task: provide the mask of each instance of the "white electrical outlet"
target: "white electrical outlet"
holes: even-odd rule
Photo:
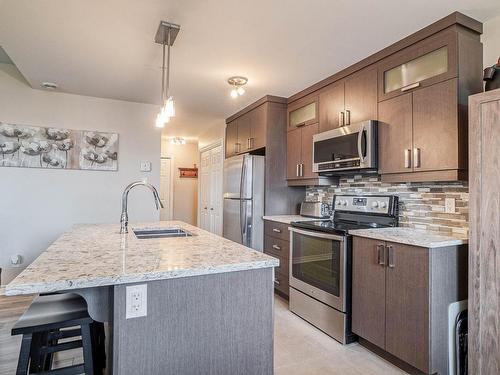
[[[141,161],[140,164],[140,171],[143,172],[151,172],[151,162],[149,161]]]
[[[126,319],[135,318],[140,317],[147,316],[147,284],[142,284],[140,285],[126,286]]]
[[[455,213],[456,208],[455,205],[455,198],[445,198],[445,212],[448,213]]]

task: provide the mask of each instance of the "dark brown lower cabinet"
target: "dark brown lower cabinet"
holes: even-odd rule
[[[426,374],[448,374],[448,304],[467,298],[467,247],[463,245],[437,248],[426,248],[364,238],[354,236],[353,242],[352,309],[352,330],[356,334],[417,370]]]
[[[275,268],[275,275],[274,282],[275,290],[279,292],[282,296],[287,297],[289,296],[289,249],[290,244],[289,237],[288,224],[280,223],[269,220],[265,220],[264,227],[264,253],[279,259],[280,265]]]

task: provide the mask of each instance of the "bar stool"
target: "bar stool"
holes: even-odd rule
[[[104,328],[102,323],[96,322],[89,316],[85,299],[75,294],[67,293],[65,294],[44,295],[36,298],[28,309],[12,328],[12,335],[23,335],[16,375],[22,375],[29,374],[47,374],[73,375],[85,373],[87,375],[101,374],[105,366],[104,343]],[[53,370],[51,369],[54,353],[82,347],[84,363],[69,366]],[[74,339],[60,343],[60,339]]]

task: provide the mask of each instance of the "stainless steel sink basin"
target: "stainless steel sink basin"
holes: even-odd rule
[[[137,239],[148,239],[161,238],[184,237],[188,237],[193,236],[193,234],[185,230],[178,228],[157,228],[153,229],[132,229]]]

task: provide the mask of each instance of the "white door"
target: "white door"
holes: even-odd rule
[[[200,159],[200,206],[200,227],[205,230],[210,231],[210,217],[209,213],[210,195],[210,189],[211,181],[210,177],[211,165],[211,157],[210,150],[209,150],[202,153]]]
[[[211,232],[222,236],[222,193],[223,171],[223,149],[221,145],[210,150],[211,152],[211,162],[210,185],[210,230]]]
[[[201,163],[200,174],[200,227],[215,234],[222,235],[222,201],[223,157],[223,150],[222,146],[217,146],[209,150],[202,152],[200,158]]]
[[[172,162],[171,158],[161,158],[160,173],[160,199],[164,207],[160,212],[160,220],[172,220],[172,204],[171,200],[172,196]]]

